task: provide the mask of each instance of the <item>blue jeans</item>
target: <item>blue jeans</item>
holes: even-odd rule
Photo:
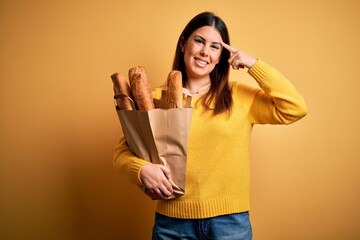
[[[243,213],[238,213],[203,219],[181,219],[169,217],[156,213],[155,218],[155,224],[154,224],[152,240],[185,240],[183,239],[192,240],[210,239],[229,240],[252,240],[252,230],[248,212],[241,212]]]

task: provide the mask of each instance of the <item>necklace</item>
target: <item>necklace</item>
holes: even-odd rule
[[[211,83],[208,83],[204,85],[199,88],[198,90],[194,91],[190,91],[190,94],[193,95],[197,95],[202,93],[210,89],[211,85]]]

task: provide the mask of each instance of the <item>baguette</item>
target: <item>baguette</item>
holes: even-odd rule
[[[124,76],[120,73],[115,73],[111,75],[111,77],[113,84],[113,88],[117,105],[118,106],[120,110],[133,110],[132,105],[130,101],[127,97],[123,96],[120,96],[120,94],[123,94],[131,98],[132,98],[132,93],[129,85],[127,81]]]
[[[138,66],[139,67],[134,67],[129,70],[129,79],[132,92],[135,101],[137,105],[139,110],[143,110],[148,111],[155,108],[153,100],[153,98],[151,90],[144,67]]]
[[[166,102],[166,108],[181,108],[183,107],[183,103],[182,82],[182,75],[180,71],[174,70],[169,73],[167,81]]]

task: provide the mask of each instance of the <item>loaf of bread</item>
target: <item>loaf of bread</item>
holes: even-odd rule
[[[150,85],[145,71],[145,67],[138,66],[130,69],[128,74],[129,76],[130,85],[134,99],[136,103],[139,110],[143,110],[148,111],[155,108],[153,100],[153,98]]]
[[[182,75],[180,71],[174,70],[169,73],[167,81],[166,102],[166,107],[169,108],[181,108],[183,107],[183,103],[182,82]]]
[[[121,73],[115,73],[111,75],[111,77],[113,84],[113,88],[117,105],[118,106],[120,110],[133,110],[132,105],[130,101],[126,96],[132,98],[132,93],[129,84],[125,78]]]

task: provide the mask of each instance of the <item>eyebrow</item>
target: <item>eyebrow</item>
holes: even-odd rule
[[[200,35],[196,35],[193,37],[198,37],[202,39],[204,41],[206,41],[206,39]],[[221,45],[221,43],[219,42],[212,42],[212,44],[216,44]]]

